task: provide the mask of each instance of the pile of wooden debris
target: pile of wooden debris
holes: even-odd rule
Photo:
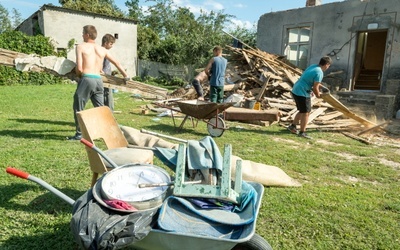
[[[291,90],[294,84],[302,74],[302,70],[287,61],[285,57],[273,54],[250,47],[242,48],[227,47],[224,51],[228,60],[228,66],[226,74],[227,83],[225,86],[225,93],[227,97],[235,94],[243,97],[241,107],[246,106],[246,102],[252,101],[260,104],[262,110],[278,110],[280,113],[280,124],[285,126],[293,120],[297,112],[296,106],[291,94]],[[356,133],[347,133],[348,136],[363,142],[364,138],[357,136],[365,133],[378,130],[385,124],[376,124],[354,113],[342,104],[329,93],[322,98],[323,99],[312,97],[312,109],[309,119],[308,129],[312,129],[347,132],[351,131]],[[172,96],[187,99],[194,99],[196,95],[193,89],[184,90],[179,88]],[[208,90],[207,84],[204,88],[206,94]]]
[[[242,48],[227,47],[226,51],[228,60],[227,80],[230,84],[225,85],[225,92],[228,97],[234,94],[238,94],[244,97],[243,107],[246,101],[252,100],[261,103],[261,110],[275,109],[281,111],[280,124],[285,125],[292,121],[297,112],[294,100],[292,99],[291,92],[292,86],[302,74],[302,70],[287,61],[285,57],[268,53],[254,48]],[[308,128],[312,129],[329,130],[343,130],[348,131],[354,129],[366,129],[374,126],[375,124],[359,117],[347,109],[344,111],[334,107],[323,99],[312,97],[312,110],[310,114]],[[355,117],[360,119],[354,119]]]

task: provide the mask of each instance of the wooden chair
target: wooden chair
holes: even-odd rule
[[[110,108],[106,106],[102,106],[81,111],[77,113],[78,120],[82,134],[82,137],[95,145],[95,141],[101,140],[104,142],[106,149],[102,151],[118,166],[131,163],[141,163],[152,164],[154,155],[152,150],[133,148],[128,148],[128,143],[119,126]],[[90,167],[93,173],[91,185],[93,187],[96,182],[99,175],[110,170],[111,164],[104,160],[97,152],[92,149],[85,147],[88,156]]]

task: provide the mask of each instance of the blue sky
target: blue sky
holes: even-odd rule
[[[174,0],[176,5],[190,8],[193,13],[199,13],[200,10],[207,11],[222,11],[226,14],[230,14],[236,16],[232,20],[235,24],[249,28],[256,24],[260,16],[266,13],[285,10],[305,7],[306,0],[196,0]],[[0,0],[1,5],[6,8],[10,13],[14,7],[20,13],[24,19],[28,17],[40,8],[43,4],[52,4],[56,6],[60,6],[58,0]],[[114,0],[118,7],[123,10],[127,10],[124,4],[127,0]],[[145,10],[147,5],[152,5],[152,2],[147,2],[144,0],[140,0],[141,5]],[[341,0],[322,0],[322,4],[343,1]]]

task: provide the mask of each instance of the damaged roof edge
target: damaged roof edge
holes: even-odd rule
[[[276,13],[288,12],[301,10],[304,9],[315,8],[319,8],[328,5],[332,5],[340,3],[344,1],[349,1],[347,0],[340,0],[339,2],[323,3],[319,4],[321,5],[307,6],[296,8],[284,10],[274,11],[267,12],[261,15],[260,17],[261,17],[267,14]]]
[[[107,18],[112,18],[112,19],[121,21],[126,22],[130,22],[134,24],[137,24],[137,20],[130,19],[126,18],[109,16],[109,15],[102,14],[90,12],[77,10],[62,7],[51,5],[53,4],[45,4],[37,11],[35,12],[19,24],[15,29],[15,30],[19,30],[20,26],[28,20],[30,19],[41,11],[48,10],[53,10],[62,12],[75,13],[83,15]]]
[[[130,18],[116,17],[108,15],[91,12],[84,11],[71,9],[57,6],[55,6],[51,4],[45,4],[39,9],[42,11],[47,9],[52,10],[60,11],[62,12],[75,13],[89,15],[100,17],[116,19],[117,20],[128,22],[131,22],[135,24],[137,23],[137,20],[129,19]]]

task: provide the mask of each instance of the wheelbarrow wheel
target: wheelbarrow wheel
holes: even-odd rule
[[[225,128],[225,123],[223,119],[220,117],[214,117],[210,119],[209,120],[207,124],[207,129],[209,133],[212,137],[218,137],[222,136],[226,127]]]
[[[237,244],[232,250],[272,250],[272,248],[271,246],[264,238],[257,234],[254,234],[252,238],[249,241]]]

